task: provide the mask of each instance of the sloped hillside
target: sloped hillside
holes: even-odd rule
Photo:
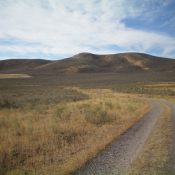
[[[97,55],[90,53],[81,53],[72,57],[60,60],[53,61],[39,60],[29,60],[25,59],[7,60],[0,61],[0,72],[11,73],[18,73],[41,74],[68,74],[91,73],[116,73],[114,72],[120,73],[125,72],[123,73],[142,72],[170,72],[175,73],[175,59],[172,59],[157,57],[151,55],[140,53],[126,53],[106,55]]]
[[[127,53],[108,55],[97,55],[89,53],[81,53],[69,58],[52,62],[35,68],[34,72],[40,73],[44,73],[45,72],[53,74],[62,73],[70,74],[71,73],[97,73],[104,72],[102,73],[109,72],[132,72],[143,71],[141,72],[148,71],[154,72],[163,71],[174,72],[175,68],[175,60],[166,58],[162,58],[149,55],[140,53]]]
[[[49,63],[51,61],[39,59],[9,59],[7,60],[1,60],[0,63],[0,72],[5,73],[21,73],[25,72],[29,70],[33,70],[36,67]]]

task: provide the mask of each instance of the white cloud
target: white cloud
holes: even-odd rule
[[[100,50],[92,49],[105,45],[116,45],[127,50],[135,49],[138,51],[145,52],[156,45],[162,48],[162,52],[163,56],[169,55],[172,51],[172,49],[175,45],[175,38],[154,32],[148,32],[140,30],[128,28],[122,21],[124,19],[129,16],[136,16],[140,14],[142,10],[132,5],[131,1],[115,0],[74,0],[76,1],[68,0],[12,0],[7,0],[3,2],[0,1],[0,38],[15,38],[29,42],[40,43],[37,45],[33,45],[26,46],[20,45],[9,46],[0,45],[0,51],[11,51],[21,53],[28,53],[39,52],[49,54],[56,54],[60,55],[67,54],[74,54],[84,51],[98,53],[104,53],[113,52],[108,48],[103,50],[99,49]]]

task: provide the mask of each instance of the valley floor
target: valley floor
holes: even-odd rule
[[[48,175],[51,171],[53,175],[66,175],[77,172],[88,165],[87,161],[94,160],[93,158],[101,154],[105,150],[109,148],[111,144],[118,143],[121,138],[128,134],[128,138],[133,138],[132,142],[139,143],[134,146],[122,147],[129,150],[122,164],[122,158],[114,161],[119,161],[119,165],[125,165],[125,160],[127,166],[131,165],[131,169],[126,173],[135,174],[140,174],[141,172],[146,174],[153,173],[161,174],[163,170],[169,171],[173,169],[171,165],[174,160],[171,157],[174,143],[172,141],[173,134],[172,117],[174,114],[174,107],[170,107],[171,105],[158,99],[167,99],[174,103],[175,86],[173,82],[169,82],[140,84],[135,83],[123,84],[117,84],[107,89],[103,87],[99,87],[101,82],[97,82],[97,87],[94,83],[90,89],[91,84],[85,89],[86,85],[81,83],[83,79],[78,83],[74,84],[84,86],[84,88],[70,87],[67,79],[62,85],[63,78],[56,84],[48,79],[39,80],[35,78],[0,80],[0,174],[5,175],[40,175],[38,174]],[[147,99],[156,98],[156,112],[149,104]],[[144,117],[148,111],[152,111],[154,117]],[[132,156],[136,148],[135,146],[139,147],[139,152]],[[120,152],[119,147],[117,151],[123,157],[125,150]],[[145,136],[139,135],[143,130],[147,131]],[[130,161],[127,157],[130,152],[130,148],[132,148]],[[130,143],[129,139],[125,139],[123,145],[125,145],[125,141]],[[149,165],[149,156],[153,156]],[[133,135],[138,136],[135,141]],[[114,166],[112,162],[108,167]],[[96,169],[100,168],[99,164]],[[135,129],[131,129],[133,125]]]
[[[65,90],[75,92],[79,94],[84,93],[89,96],[90,99],[73,102],[66,102],[47,105],[33,107],[33,106],[20,107],[14,106],[9,107],[10,102],[3,103],[8,106],[1,106],[3,107],[0,112],[1,134],[1,148],[0,152],[1,158],[0,162],[1,166],[1,174],[15,173],[20,174],[26,173],[33,174],[49,174],[50,171],[53,174],[68,174],[80,167],[88,160],[101,150],[103,150],[111,141],[119,136],[141,118],[142,116],[149,108],[148,104],[134,95],[122,94],[118,94],[108,90],[84,90],[73,88],[66,88]]]

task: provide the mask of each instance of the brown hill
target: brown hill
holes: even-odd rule
[[[139,53],[126,53],[107,55],[97,55],[89,53],[81,53],[69,58],[65,59],[56,61],[36,67],[33,73],[44,73],[46,72],[52,74],[52,73],[56,74],[63,73],[69,74],[76,73],[97,73],[104,72],[102,73],[113,72],[135,72],[139,71],[146,72],[144,71],[160,72],[158,71],[174,72],[175,70],[175,60],[173,59],[164,58],[152,56],[147,54]]]
[[[106,73],[123,72],[127,73],[138,72],[170,72],[175,73],[175,59],[171,59],[158,57],[146,54],[140,53],[126,53],[106,55],[97,55],[89,53],[81,53],[72,57],[61,60],[54,61],[38,60],[6,60],[0,61],[0,72],[18,72],[34,74],[67,74],[90,73]]]
[[[39,59],[9,59],[7,60],[1,60],[0,63],[0,73],[22,73],[27,71],[32,70],[36,67],[49,63],[51,61]]]

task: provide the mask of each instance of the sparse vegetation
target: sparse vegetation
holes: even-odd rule
[[[32,108],[30,105],[24,105],[18,108],[1,108],[0,113],[0,141],[1,139],[0,156],[1,174],[15,174],[19,175],[26,174],[51,174],[69,174],[77,168],[79,167],[100,150],[101,150],[115,138],[119,136],[123,132],[138,120],[148,108],[147,104],[136,97],[131,95],[116,94],[108,90],[81,90],[69,88],[69,89],[60,90],[59,92],[66,92],[79,95],[83,93],[82,97],[87,97],[88,95],[90,99],[80,98],[84,101],[74,101],[74,97],[65,101],[65,97],[61,104],[60,101],[56,102],[38,104]],[[26,103],[28,103],[28,99],[26,97]],[[22,96],[21,99],[25,100]]]
[[[9,108],[7,109],[13,108],[17,108],[18,106],[15,102],[8,99],[1,99],[0,104],[0,109],[3,108]]]
[[[89,98],[88,97],[88,96],[81,93],[79,93],[75,90],[66,90],[65,88],[56,86],[52,86],[28,85],[25,86],[21,85],[15,85],[17,84],[10,86],[0,86],[0,108],[5,107],[15,107],[13,106],[24,108],[24,107],[29,108],[35,108],[36,106],[47,105],[53,105],[57,103],[62,103],[70,101],[77,101],[85,99]]]
[[[167,106],[163,106],[164,110],[165,110],[160,119],[156,125],[155,129],[152,133],[150,137],[145,145],[142,153],[136,160],[133,164],[130,170],[129,175],[141,175],[139,174],[148,175],[169,175],[171,174],[168,169],[169,153],[171,142],[171,111],[169,107]]]
[[[1,79],[0,82],[0,174],[5,175],[21,175],[28,174],[33,175],[46,174],[65,175],[69,174],[82,165],[93,156],[130,127],[148,110],[148,104],[139,98],[140,94],[146,94],[152,96],[162,96],[169,95],[169,98],[174,99],[174,87],[166,86],[158,86],[150,87],[143,83],[135,83],[144,78],[148,79],[145,74],[133,75],[109,74],[88,74],[65,76],[59,75],[35,76],[25,79]],[[82,89],[72,88],[72,86],[80,87]],[[156,76],[151,79],[158,81]],[[168,77],[165,75],[165,79]],[[113,89],[114,91],[108,90]]]
[[[137,94],[141,94],[152,95],[150,96],[154,95],[165,96],[163,97],[170,96],[175,96],[175,84],[173,83],[164,83],[164,86],[161,86],[163,85],[159,83],[155,84],[146,84],[142,83],[140,84],[130,84],[126,86],[127,85],[119,85],[114,88],[114,90],[118,92],[129,93],[133,94],[133,93]]]

